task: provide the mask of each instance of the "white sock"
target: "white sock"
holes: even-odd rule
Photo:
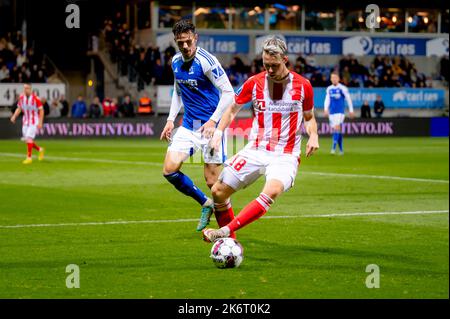
[[[224,232],[225,236],[228,236],[226,237],[230,236],[230,228],[228,226],[224,226],[221,228],[219,229]]]
[[[212,199],[210,198],[208,198],[206,202],[201,206],[203,207],[212,206],[214,203]]]

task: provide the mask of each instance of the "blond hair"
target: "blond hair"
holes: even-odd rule
[[[278,55],[281,57],[283,57],[287,55],[287,46],[285,42],[281,39],[277,37],[273,36],[274,37],[270,37],[264,41],[263,46],[263,53],[265,53],[274,56]]]

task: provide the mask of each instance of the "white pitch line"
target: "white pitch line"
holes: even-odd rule
[[[418,178],[403,177],[393,176],[373,175],[359,174],[335,173],[315,172],[314,172],[303,172],[301,173],[314,175],[329,176],[335,176],[348,177],[363,178],[382,179],[399,180],[406,181],[425,182],[444,183],[448,184],[450,182],[447,180],[428,179]]]
[[[198,221],[198,219],[165,219],[160,220],[137,220],[125,221],[119,220],[115,221],[95,222],[68,223],[48,224],[29,224],[7,225],[0,225],[0,229],[25,228],[53,227],[76,226],[89,226],[108,225],[131,224],[139,224],[162,223],[171,223],[194,222]],[[449,213],[449,210],[435,210],[431,211],[420,211],[398,212],[364,212],[346,213],[324,214],[316,214],[285,216],[269,216],[261,217],[264,219],[284,219],[307,218],[320,218],[341,217],[364,216],[393,215],[410,215],[433,214],[438,214]]]
[[[409,215],[432,214],[436,214],[449,213],[449,210],[435,210],[431,211],[421,211],[399,212],[366,212],[344,213],[323,214],[317,215],[312,214],[308,215],[286,216],[265,216],[264,218],[274,219],[281,218],[319,218],[338,217],[342,217],[365,216],[389,215]]]
[[[134,161],[112,160],[107,159],[89,158],[69,157],[49,156],[45,156],[46,159],[63,161],[84,162],[104,163],[109,164],[118,164],[133,165],[156,166],[161,166],[162,168],[162,163],[147,162],[139,161]],[[22,154],[10,153],[0,153],[0,155],[11,157],[16,157],[20,158],[24,156]]]
[[[449,184],[448,180],[429,179],[417,178],[390,176],[377,175],[355,174],[338,173],[320,172],[313,172],[303,171],[299,174],[306,174],[322,176],[336,176],[356,178],[363,178],[384,179],[391,180],[410,181],[417,182],[438,183],[442,183]],[[160,167],[162,167],[162,163],[135,161],[111,160],[107,159],[89,158],[65,157],[52,156],[48,156],[45,158],[52,160],[68,161],[81,162],[90,162],[112,164],[137,165]],[[24,156],[22,154],[12,153],[0,153],[0,155],[12,157],[22,158]],[[197,165],[191,167],[196,167],[200,168],[202,167]]]

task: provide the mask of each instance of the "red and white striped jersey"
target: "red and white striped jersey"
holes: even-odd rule
[[[31,94],[28,98],[25,94],[21,94],[18,101],[18,105],[22,110],[23,114],[22,125],[38,125],[39,121],[39,110],[43,108],[42,104],[39,98],[35,94]]]
[[[235,100],[237,104],[245,104],[252,101],[254,112],[254,117],[251,131],[249,137],[249,142],[245,148],[262,149],[271,152],[275,152],[279,154],[291,154],[295,156],[300,156],[301,140],[301,133],[300,128],[302,123],[304,111],[308,111],[313,109],[313,90],[309,80],[292,71],[284,82],[275,82],[268,77],[266,72],[262,72],[248,79],[237,92]]]

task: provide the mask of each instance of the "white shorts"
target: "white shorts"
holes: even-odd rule
[[[345,114],[343,113],[337,113],[333,114],[330,114],[329,116],[329,120],[330,126],[334,127],[335,126],[340,125],[344,122],[345,116]]]
[[[22,128],[22,138],[23,140],[32,139],[34,140],[36,135],[37,129],[37,125],[23,125]]]
[[[273,179],[281,181],[284,186],[284,191],[289,190],[294,184],[298,168],[300,162],[298,157],[288,154],[279,154],[262,150],[243,149],[224,163],[225,167],[222,171],[219,180],[235,190],[246,187],[256,181],[260,176],[265,175],[266,181]]]
[[[203,159],[205,163],[212,164],[221,164],[225,162],[227,153],[226,150],[227,143],[226,134],[224,134],[222,140],[222,144],[218,151],[212,150],[209,146],[209,139],[202,137],[200,132],[192,131],[183,127],[178,127],[168,148],[168,151],[180,152],[185,153],[191,156],[199,150],[201,150],[203,155]]]

